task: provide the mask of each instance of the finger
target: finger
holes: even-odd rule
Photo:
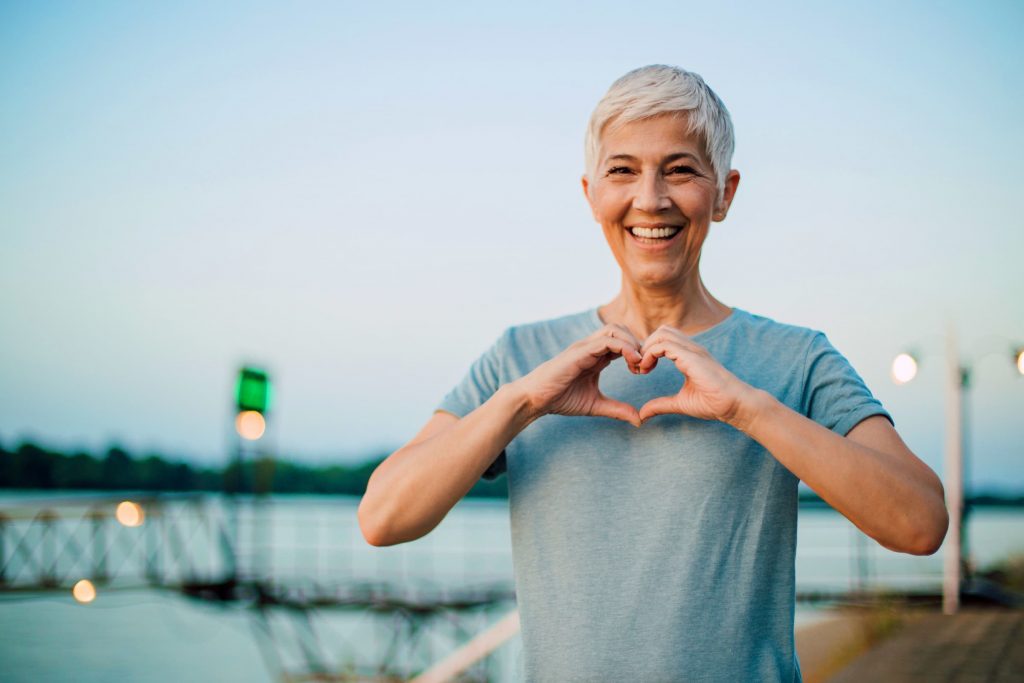
[[[627,344],[630,349],[636,351],[635,355],[627,351],[621,354],[626,361],[627,367],[634,373],[638,372],[636,366],[639,361],[641,344],[629,329],[622,325],[616,324],[608,324],[591,335],[588,339],[595,340],[604,337],[610,337],[622,340]]]
[[[614,354],[608,354],[598,360],[597,364],[592,367],[592,370],[597,372],[599,375],[606,368],[607,368],[616,357]]]
[[[624,421],[629,423],[638,428],[641,423],[640,415],[634,406],[615,400],[606,397],[602,395],[598,397],[591,409],[591,414],[595,416],[607,417]]]
[[[639,372],[638,366],[642,359],[642,355],[639,351],[638,347],[633,346],[627,342],[621,354],[625,361],[628,369],[635,374]]]
[[[613,335],[614,336],[622,338],[631,343],[635,348],[639,349],[641,345],[639,340],[632,332],[629,328],[624,325],[618,324],[611,324],[609,326]]]
[[[638,365],[641,359],[641,354],[630,343],[614,337],[606,336],[603,336],[592,339],[586,347],[588,353],[594,356],[600,357],[606,355],[610,352],[625,357],[628,364],[634,366]]]
[[[629,328],[624,325],[616,323],[609,323],[592,333],[588,338],[596,338],[600,336],[616,336],[632,343],[639,348],[641,342],[632,332]]]
[[[614,345],[614,340],[608,337],[599,337],[591,338],[579,339],[566,349],[565,354],[566,358],[576,364],[588,369],[596,365],[598,360],[608,355],[614,356],[620,355],[616,349],[609,349],[609,341]]]
[[[638,367],[643,372],[648,372],[653,369],[657,363],[657,359],[661,357],[668,357],[672,360],[679,353],[676,346],[670,342],[660,341],[645,347]]]
[[[642,424],[652,417],[663,414],[681,414],[675,397],[667,396],[654,398],[643,405],[639,411],[639,416]]]
[[[661,325],[652,332],[643,342],[640,347],[645,347],[660,341],[673,340],[678,340],[686,337],[675,328],[668,325]]]
[[[638,365],[642,355],[640,352],[640,343],[636,338],[628,329],[623,326],[613,326],[609,335],[627,342],[627,351],[622,354],[628,369],[635,374],[639,373]]]
[[[706,349],[688,336],[676,329],[666,325],[663,325],[653,332],[644,342],[641,346],[641,354],[647,348],[652,345],[659,342],[673,342],[697,352],[706,351]]]
[[[693,349],[685,347],[676,342],[657,342],[644,351],[640,365],[641,371],[647,372],[656,365],[657,358],[666,357],[673,361],[678,369],[685,374],[694,358],[699,352]]]

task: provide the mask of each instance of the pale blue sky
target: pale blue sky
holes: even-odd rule
[[[612,80],[631,68],[656,61],[701,72],[730,108],[738,132],[734,165],[744,175],[733,210],[706,243],[702,268],[707,287],[728,305],[826,331],[892,413],[905,440],[933,467],[942,470],[942,330],[953,319],[968,357],[989,348],[988,336],[1024,342],[1024,232],[1019,208],[1024,142],[1024,7],[1018,3],[749,3],[541,3],[487,9],[476,4],[280,3],[121,3],[4,3],[0,10],[0,437],[7,446],[26,436],[60,447],[102,448],[115,439],[131,448],[215,462],[226,453],[233,372],[243,360],[265,364],[278,382],[273,435],[283,455],[303,458],[354,457],[407,440],[476,356],[508,325],[568,313],[608,301],[617,290],[618,271],[579,191],[584,126],[592,108]],[[991,355],[976,364],[972,445],[975,481],[1024,487],[1024,380]],[[897,389],[886,377],[890,356],[915,343],[926,355],[918,382]]]

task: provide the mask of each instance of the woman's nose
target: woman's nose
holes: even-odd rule
[[[636,193],[633,200],[633,206],[636,210],[648,213],[657,213],[670,207],[670,202],[667,195],[664,180],[657,174],[645,174],[640,180],[636,188]]]

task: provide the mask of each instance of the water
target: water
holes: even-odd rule
[[[0,657],[3,680],[24,681],[268,681],[281,680],[282,672],[310,671],[310,650],[326,670],[337,670],[354,661],[366,667],[385,658],[394,628],[393,615],[365,610],[315,609],[306,617],[282,610],[259,611],[239,604],[222,605],[186,598],[176,592],[144,588],[148,557],[138,551],[160,537],[167,543],[177,527],[183,534],[175,556],[158,557],[158,568],[173,579],[187,570],[214,578],[225,570],[219,551],[218,526],[236,523],[222,501],[212,497],[199,504],[173,503],[135,530],[110,524],[102,536],[103,560],[112,579],[92,605],[77,605],[66,590],[47,593],[0,593]],[[242,545],[239,559],[243,572],[268,577],[311,594],[346,585],[397,584],[424,592],[511,585],[512,578],[506,501],[463,500],[431,534],[417,541],[389,548],[372,548],[363,541],[356,522],[357,498],[330,496],[275,497],[267,506],[243,505],[237,523]],[[844,591],[853,588],[890,588],[905,591],[938,592],[941,580],[942,551],[926,558],[887,552],[830,509],[805,509],[799,514],[797,563],[797,592]],[[981,509],[974,512],[967,528],[973,561],[980,568],[1024,550],[1024,509]],[[421,669],[444,656],[457,643],[499,619],[515,605],[507,601],[464,618],[463,623],[441,618],[423,631],[417,649],[391,656]],[[487,668],[496,680],[515,680],[521,645],[516,637],[497,652]],[[76,562],[71,553],[54,558],[63,584],[89,572],[94,560],[84,550]],[[27,578],[32,561],[24,553],[16,559],[10,536],[2,552],[9,584]],[[96,542],[89,519],[79,519],[64,532],[77,548]],[[0,493],[0,510],[25,509],[40,498],[37,494]],[[797,628],[822,617],[820,606],[800,604],[796,618]],[[77,515],[87,510],[88,496],[82,496]]]
[[[265,665],[245,611],[192,601],[170,592],[147,590],[102,593],[95,603],[86,606],[75,603],[67,593],[24,595],[0,598],[0,680],[11,681],[103,683],[114,681],[158,683],[188,681],[246,681],[270,683],[273,679]]]

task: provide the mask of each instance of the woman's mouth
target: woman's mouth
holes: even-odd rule
[[[632,236],[634,241],[640,244],[647,245],[665,245],[672,241],[675,237],[683,231],[683,228],[678,226],[662,226],[652,227],[633,226],[625,228]]]

